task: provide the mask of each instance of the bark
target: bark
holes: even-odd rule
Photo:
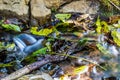
[[[18,78],[36,69],[43,65],[44,65],[50,62],[60,61],[65,59],[64,56],[52,55],[51,56],[49,55],[47,56],[46,57],[46,58],[41,61],[35,62],[24,67],[20,69],[15,72],[14,72],[7,76],[1,79],[0,80],[13,80]]]
[[[24,67],[16,71],[5,77],[1,79],[0,80],[13,80],[18,78],[28,73],[29,73],[34,70],[42,66],[43,65],[44,65],[51,62],[56,62],[64,60],[69,56],[61,55],[59,55],[61,53],[58,53],[58,55],[50,55],[46,55],[44,59],[40,61],[35,62]],[[74,44],[68,49],[67,53],[68,55],[72,54],[75,50],[75,48],[77,44],[76,42],[75,44]]]

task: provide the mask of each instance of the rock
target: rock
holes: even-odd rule
[[[44,0],[31,0],[31,14],[33,18],[37,19],[40,24],[42,24],[46,22],[50,17],[51,13],[51,10],[47,8],[46,7],[44,3]]]
[[[11,17],[22,17],[24,20],[27,16],[28,18],[28,10],[29,8],[27,4],[29,1],[30,0],[0,0],[0,14],[1,16],[5,16],[6,18],[6,16]]]
[[[29,4],[30,0],[25,0],[25,3],[28,4]]]
[[[51,76],[48,74],[44,73],[40,73],[38,74],[33,74],[25,75],[18,79],[16,80],[53,80]]]
[[[44,0],[46,7],[51,9],[52,8],[56,8],[56,9],[60,7],[60,6],[64,4],[72,1],[73,0]]]
[[[91,0],[81,0],[77,1],[74,1],[68,4],[67,4],[60,9],[59,11],[62,12],[76,12],[83,13],[92,14],[96,14],[99,8],[99,4],[96,0],[96,2]]]
[[[51,9],[52,7],[57,8],[60,6],[60,0],[44,0],[44,2],[46,6],[46,7]]]

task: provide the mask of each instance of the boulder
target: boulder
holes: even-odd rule
[[[5,16],[10,17],[15,17],[24,18],[22,19],[28,18],[28,12],[29,8],[27,4],[29,1],[30,0],[0,0],[0,16],[4,16],[7,17]],[[27,3],[26,4],[26,2],[27,2]]]
[[[56,8],[56,9],[60,7],[62,5],[66,3],[68,3],[74,0],[44,0],[46,7],[51,9],[52,8]]]
[[[80,0],[78,1],[74,1],[70,3],[63,6],[59,11],[62,12],[76,12],[83,13],[92,14],[96,14],[99,9],[99,2],[91,0]]]
[[[35,18],[38,22],[38,23],[42,24],[45,23],[49,18],[50,20],[51,10],[47,8],[46,7],[44,1],[45,0],[31,0],[31,15],[33,20]]]

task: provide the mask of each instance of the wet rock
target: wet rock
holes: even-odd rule
[[[96,14],[99,8],[99,4],[96,0],[96,2],[91,0],[81,0],[77,1],[74,1],[68,4],[67,4],[60,9],[59,11],[62,12],[76,12],[83,13],[92,14]]]
[[[73,0],[44,0],[46,7],[51,9],[52,8],[56,8],[56,9],[60,7],[61,5],[72,1]]]
[[[40,73],[38,74],[33,74],[25,75],[18,79],[16,80],[53,80],[51,76],[48,74],[44,73]]]
[[[42,24],[46,22],[50,17],[51,13],[51,10],[47,8],[46,7],[44,3],[44,0],[31,0],[31,14],[33,18],[37,19],[40,24]]]
[[[17,17],[25,19],[29,18],[28,17],[28,10],[29,8],[27,4],[29,0],[0,0],[0,16],[4,16],[7,17],[5,16],[10,17]]]

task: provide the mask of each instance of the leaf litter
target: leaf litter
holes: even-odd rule
[[[119,17],[111,20],[111,16],[108,22],[100,19],[99,15],[97,19],[94,23],[94,17],[91,17],[91,15],[85,14],[80,15],[72,19],[74,14],[70,13],[66,14],[64,14],[59,13],[55,15],[56,21],[50,22],[54,24],[57,20],[60,22],[53,25],[49,24],[49,26],[39,30],[37,26],[36,27],[32,27],[29,29],[27,34],[31,35],[37,40],[41,39],[41,36],[45,38],[42,44],[43,47],[31,53],[19,60],[20,61],[19,65],[15,64],[17,63],[16,57],[20,55],[16,54],[16,52],[20,54],[28,54],[21,51],[20,51],[19,47],[14,45],[15,44],[11,44],[11,42],[7,43],[4,42],[6,41],[1,41],[0,44],[1,49],[0,50],[1,54],[5,56],[4,60],[0,60],[0,70],[2,71],[4,66],[4,68],[8,71],[6,72],[9,73],[13,72],[17,69],[19,69],[20,65],[24,66],[30,63],[41,60],[47,55],[57,55],[66,57],[68,58],[64,61],[56,63],[51,63],[51,65],[59,66],[60,70],[58,68],[52,67],[47,72],[48,74],[49,72],[52,77],[54,75],[53,79],[56,80],[99,80],[103,79],[106,80],[110,80],[111,77],[113,77],[120,78],[120,53],[119,55],[120,49],[119,50],[120,42],[119,32],[120,25],[120,21]],[[24,32],[21,27],[18,26],[19,23],[13,24],[7,23],[6,24],[4,20],[0,21],[0,29],[13,35],[14,34],[10,32],[13,31],[19,35],[20,33],[18,32]],[[26,43],[22,41],[21,40],[26,37],[22,36],[19,41],[23,45]],[[45,67],[45,65],[40,68],[46,67],[42,70],[45,71],[45,69],[50,67],[50,65]],[[29,46],[35,48],[38,46],[36,45],[32,46]],[[9,47],[13,48],[11,49],[7,49]],[[75,45],[73,49],[72,45]],[[4,71],[0,73],[4,74]],[[7,48],[6,45],[7,44],[8,47]],[[11,72],[10,68],[12,68]],[[33,45],[32,42],[31,45]],[[115,17],[117,16],[112,16]],[[60,72],[62,71],[63,73]]]

